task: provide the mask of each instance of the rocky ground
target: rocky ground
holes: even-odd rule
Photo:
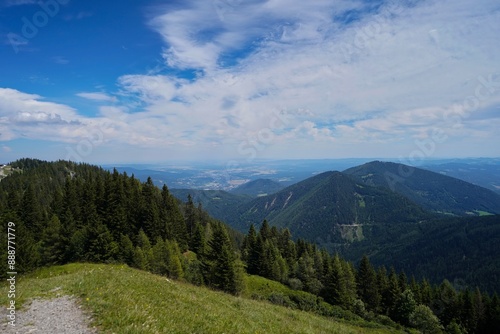
[[[48,300],[38,299],[34,300],[22,310],[16,312],[16,322],[15,327],[10,325],[8,322],[6,306],[1,309],[2,319],[0,329],[0,333],[14,333],[25,334],[29,333],[44,334],[95,334],[99,332],[90,326],[91,318],[85,314],[78,302],[75,298],[68,296],[63,296]]]

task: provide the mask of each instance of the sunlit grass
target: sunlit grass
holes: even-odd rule
[[[18,277],[16,303],[21,304],[34,297],[50,298],[60,295],[72,295],[77,296],[84,307],[93,314],[94,324],[104,333],[285,333],[388,333],[387,329],[366,328],[359,325],[338,322],[316,315],[245,298],[237,297],[184,283],[171,280],[121,265],[71,264],[42,269],[25,277]],[[6,305],[7,301],[6,285],[2,282],[0,299],[1,305]]]

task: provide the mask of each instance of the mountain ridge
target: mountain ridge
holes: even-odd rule
[[[384,187],[404,196],[428,210],[435,212],[462,216],[467,215],[478,215],[482,213],[500,214],[500,195],[488,189],[459,179],[416,167],[390,162],[373,161],[356,167],[350,168],[342,172],[353,177],[358,181],[368,185]]]

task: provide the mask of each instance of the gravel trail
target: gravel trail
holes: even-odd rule
[[[0,333],[14,333],[25,334],[29,333],[40,334],[95,334],[99,332],[94,328],[91,328],[89,324],[91,320],[89,316],[85,314],[75,298],[68,296],[63,296],[52,299],[35,299],[24,310],[16,312],[16,323],[15,328],[7,323],[7,314],[5,306],[1,311],[2,319],[0,327]]]

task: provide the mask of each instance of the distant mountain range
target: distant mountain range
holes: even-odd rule
[[[244,233],[248,231],[250,224],[258,226],[266,219],[272,226],[289,229],[294,239],[305,239],[315,243],[333,253],[338,252],[345,258],[357,263],[365,253],[375,265],[393,266],[398,270],[404,270],[410,275],[433,278],[437,284],[444,277],[458,285],[478,286],[487,291],[500,291],[500,254],[497,249],[500,242],[500,195],[488,189],[454,178],[424,169],[416,168],[394,163],[374,161],[346,169],[342,172],[332,171],[319,173],[283,188],[285,182],[274,179],[255,179],[231,188],[231,192],[219,190],[176,189],[168,184],[171,193],[184,203],[189,195],[213,217]],[[34,181],[25,184],[36,184],[41,193],[40,204],[48,208],[54,198],[44,195],[53,193],[54,184],[61,188],[68,176],[74,177],[71,168],[54,174],[52,166],[64,164],[64,162],[49,164],[35,160],[26,159],[17,163],[20,169],[37,170],[31,174]],[[12,184],[12,178],[6,177],[0,184],[5,189],[15,189],[22,191],[23,183]],[[187,168],[184,173],[179,169],[169,172],[170,176],[180,173],[188,181],[187,174],[195,172]],[[98,167],[87,167],[98,173],[102,172]],[[9,172],[9,166],[3,166],[2,172]],[[36,179],[46,180],[42,187]],[[242,180],[248,174],[241,174]],[[132,208],[138,204],[130,203]],[[258,175],[269,175],[263,172]],[[0,197],[5,201],[7,196]]]
[[[422,168],[426,169],[445,175],[457,178],[486,188],[494,191],[500,194],[500,158],[496,159],[475,159],[452,161],[422,166]]]
[[[185,200],[188,193],[192,194],[194,201],[199,201],[209,213],[243,232],[247,230],[250,224],[259,224],[265,219],[274,225],[289,228],[293,235],[311,240],[324,239],[326,234],[332,240],[337,240],[338,235],[351,235],[354,229],[360,235],[354,239],[361,239],[361,225],[372,225],[383,222],[403,223],[427,220],[437,215],[464,216],[475,216],[491,214],[500,214],[500,195],[488,189],[454,178],[426,170],[395,163],[375,161],[339,172],[325,172],[304,180],[273,193],[270,190],[280,189],[281,184],[268,180],[256,180],[240,186],[230,193],[224,191],[172,190],[173,195]],[[339,229],[352,232],[340,232]],[[265,197],[261,195],[271,193]]]
[[[214,217],[223,221],[239,231],[246,232],[251,224],[259,226],[265,218],[274,227],[289,228],[294,238],[302,238],[316,243],[332,252],[338,252],[350,260],[357,261],[365,254],[369,255],[374,264],[394,266],[418,277],[446,277],[452,281],[473,283],[492,291],[500,287],[480,277],[500,277],[500,258],[497,245],[500,241],[500,195],[488,189],[439,173],[395,163],[375,161],[339,172],[330,171],[316,175],[265,196],[255,196],[268,192],[270,182],[262,181],[254,182],[240,189],[251,189],[247,195],[243,195],[221,191],[172,190],[173,194],[184,200],[189,192]]]
[[[121,172],[126,172],[145,182],[149,176],[157,186],[167,184],[169,188],[186,189],[220,190],[233,191],[240,185],[248,185],[253,181],[265,179],[277,182],[283,187],[289,186],[325,171],[341,171],[372,161],[368,159],[320,159],[314,160],[307,159],[303,160],[257,160],[251,163],[239,163],[233,166],[220,162],[195,163],[191,162],[171,162],[153,165],[149,164],[129,165],[104,165],[105,169],[112,170],[116,168]],[[464,181],[484,187],[500,194],[500,158],[471,158],[469,159],[436,159],[423,161],[420,168],[440,173],[440,174],[455,177]]]

